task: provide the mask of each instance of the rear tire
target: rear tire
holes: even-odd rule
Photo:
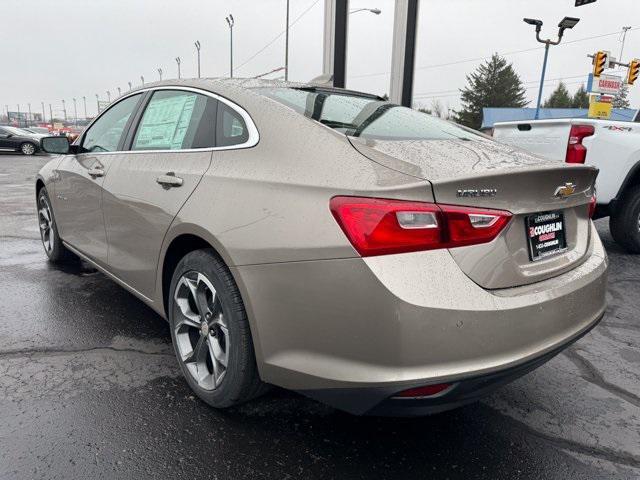
[[[38,193],[37,208],[37,215],[41,238],[45,252],[50,262],[57,264],[68,264],[77,261],[77,257],[65,247],[58,233],[57,226],[49,198],[45,187],[42,187]]]
[[[28,156],[33,155],[36,153],[37,149],[35,145],[33,143],[29,142],[25,142],[20,145],[20,150],[23,155],[27,155]]]
[[[217,408],[226,408],[248,401],[262,394],[268,388],[259,378],[248,319],[239,290],[228,268],[211,249],[202,249],[188,253],[178,264],[173,274],[169,294],[168,313],[174,350],[184,376],[191,389],[206,403]]]
[[[610,221],[610,229],[613,239],[628,252],[634,254],[640,253],[640,185],[632,188],[625,192],[616,207],[616,211],[611,214]]]

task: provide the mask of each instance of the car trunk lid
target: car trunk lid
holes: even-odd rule
[[[488,243],[450,249],[450,253],[463,271],[475,282],[487,289],[508,288],[536,282],[558,275],[574,268],[586,258],[590,242],[589,203],[593,195],[597,169],[580,165],[568,165],[539,158],[489,140],[471,141],[406,141],[386,142],[352,139],[353,146],[372,160],[408,174],[427,179],[431,182],[435,201],[440,204],[458,205],[510,211],[513,215],[511,222],[496,239]]]

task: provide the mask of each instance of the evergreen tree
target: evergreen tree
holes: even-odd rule
[[[547,100],[543,105],[543,108],[572,108],[573,100],[568,91],[567,88],[563,82],[560,82],[556,89]]]
[[[625,82],[622,87],[619,93],[615,95],[612,103],[614,108],[627,108],[631,105],[628,99],[629,87]]]
[[[510,107],[521,108],[527,105],[526,92],[519,77],[509,62],[498,54],[494,54],[490,60],[481,65],[472,73],[467,76],[468,86],[461,90],[462,110],[455,112],[455,121],[472,128],[479,129],[482,123],[483,107]]]
[[[586,90],[584,85],[581,85],[574,95],[572,101],[572,108],[579,108],[583,109],[585,108],[589,108],[589,95]]]

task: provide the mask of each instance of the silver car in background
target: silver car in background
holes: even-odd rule
[[[596,169],[550,162],[513,149],[467,129],[363,93],[312,85],[252,80],[203,80],[164,81],[127,93],[101,114],[72,146],[62,137],[43,139],[43,150],[59,154],[39,172],[36,185],[39,223],[45,251],[53,263],[83,258],[127,289],[169,321],[176,355],[187,382],[200,398],[217,408],[232,406],[260,395],[269,383],[287,388],[356,414],[417,415],[438,412],[468,403],[545,362],[596,325],[605,311],[607,257],[590,217],[594,204]]]

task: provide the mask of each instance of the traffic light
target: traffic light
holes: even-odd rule
[[[635,59],[630,62],[627,79],[627,85],[633,85],[640,75],[640,59]]]
[[[594,69],[593,73],[594,77],[600,77],[604,70],[609,67],[609,53],[604,51],[600,51],[595,54],[594,59]]]

